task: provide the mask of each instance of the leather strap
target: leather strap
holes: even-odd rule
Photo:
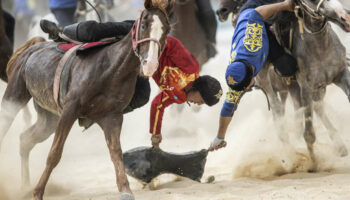
[[[76,45],[67,51],[61,59],[57,67],[54,79],[53,92],[54,99],[60,111],[62,110],[62,107],[59,100],[60,82],[62,72],[66,62],[67,62],[68,58],[82,45]]]

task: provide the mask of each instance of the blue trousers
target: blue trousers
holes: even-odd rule
[[[72,8],[51,8],[51,12],[55,15],[55,17],[57,20],[59,25],[62,27],[75,23],[74,15],[75,13],[76,7]]]

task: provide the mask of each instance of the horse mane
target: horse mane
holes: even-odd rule
[[[165,12],[166,14],[166,9],[168,5],[168,1],[162,0],[152,0],[152,6],[153,8],[157,8]]]
[[[169,14],[174,11],[172,10],[167,10],[168,6],[170,6],[172,8],[174,7],[175,1],[176,0],[151,0],[152,2],[152,8],[159,9],[166,14]],[[169,5],[171,5],[172,3],[172,6]]]
[[[31,46],[36,44],[39,43],[47,41],[42,37],[34,37],[29,40],[23,45],[15,51],[13,55],[11,57],[7,65],[6,72],[7,76],[9,77],[9,76],[12,71],[14,67],[16,62],[15,62],[18,58],[18,57],[22,55],[23,52]]]

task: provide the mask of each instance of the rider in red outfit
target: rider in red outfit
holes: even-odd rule
[[[181,104],[187,101],[186,89],[190,88],[195,80],[199,77],[199,64],[192,54],[186,50],[179,40],[173,37],[169,36],[167,38],[167,45],[164,51],[159,60],[159,68],[153,76],[154,80],[162,91],[156,96],[152,102],[150,120],[150,133],[157,135],[161,133],[161,127],[163,114],[166,107],[174,103]]]

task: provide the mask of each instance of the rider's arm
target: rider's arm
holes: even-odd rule
[[[162,120],[165,108],[173,103],[173,99],[172,101],[167,94],[163,92],[160,92],[154,99],[152,102],[150,116],[150,133],[154,135],[160,135],[161,133]]]
[[[281,11],[292,11],[293,9],[293,0],[285,0],[285,1],[278,3],[266,5],[260,6],[254,9],[264,18],[265,19],[266,19],[277,13]]]
[[[227,92],[226,99],[222,108],[220,116],[219,125],[217,136],[217,137],[222,139],[225,138],[226,133],[228,126],[230,123],[232,119],[234,113],[237,108],[238,105],[240,100],[244,94],[246,92],[244,91],[236,91],[229,88],[229,91]]]

